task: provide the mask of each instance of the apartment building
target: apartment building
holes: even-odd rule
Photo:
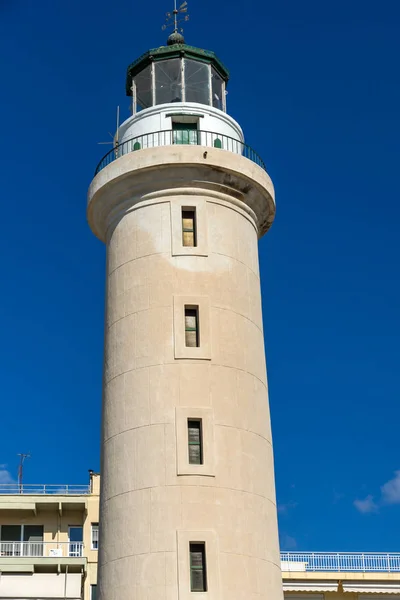
[[[99,508],[99,487],[100,479],[98,474],[90,472],[90,480],[88,485],[28,485],[4,484],[0,485],[0,598],[10,600],[18,599],[53,600],[61,598],[65,600],[96,600]]]

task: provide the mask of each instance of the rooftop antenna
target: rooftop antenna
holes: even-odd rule
[[[187,0],[185,1],[177,8],[177,0],[174,0],[174,8],[172,12],[166,12],[166,21],[162,28],[163,32],[164,31],[172,26],[174,34],[183,33],[183,28],[180,28],[180,31],[178,33],[178,27],[180,23],[189,21],[189,14],[187,14],[188,6]]]
[[[119,144],[119,126],[120,112],[120,108],[121,107],[117,106],[116,117],[116,132],[114,137],[110,132],[108,132],[113,141],[102,142],[98,142],[99,145],[108,145],[112,144],[114,147],[116,152],[117,152]]]
[[[17,454],[20,458],[20,463],[18,469],[18,483],[19,493],[21,494],[23,490],[23,467],[25,459],[29,458],[31,457],[30,453],[19,453]]]

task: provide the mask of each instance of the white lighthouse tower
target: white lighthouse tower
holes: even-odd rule
[[[282,599],[273,459],[265,360],[257,242],[272,224],[275,210],[273,185],[259,156],[245,143],[241,127],[226,111],[225,90],[230,74],[214,53],[187,45],[180,33],[172,33],[167,45],[148,51],[128,67],[126,91],[132,98],[132,115],[118,128],[118,144],[100,161],[88,195],[88,220],[93,233],[106,244],[106,324],[104,370],[99,578],[100,600],[278,600]]]

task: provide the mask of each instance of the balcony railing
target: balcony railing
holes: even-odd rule
[[[12,542],[2,541],[0,544],[0,558],[15,557],[70,557],[74,558],[83,556],[83,542]]]
[[[241,155],[255,163],[263,169],[266,170],[265,164],[258,154],[249,146],[241,141],[228,136],[213,132],[187,129],[189,130],[164,130],[145,134],[128,140],[121,143],[108,152],[101,160],[95,171],[95,175],[105,167],[118,158],[126,154],[148,148],[173,145],[198,145],[217,148]]]
[[[19,485],[15,483],[10,484],[0,484],[0,495],[5,494],[43,495],[47,494],[54,495],[85,495],[90,493],[90,485],[73,485],[41,484],[27,484]]]
[[[334,572],[400,572],[400,553],[326,553],[318,552],[312,553],[281,552],[281,568],[283,572],[325,572],[329,571]]]

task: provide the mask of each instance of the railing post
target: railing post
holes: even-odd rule
[[[337,559],[338,567],[338,571],[339,573],[341,569],[340,568],[340,556],[338,552],[337,555]]]

